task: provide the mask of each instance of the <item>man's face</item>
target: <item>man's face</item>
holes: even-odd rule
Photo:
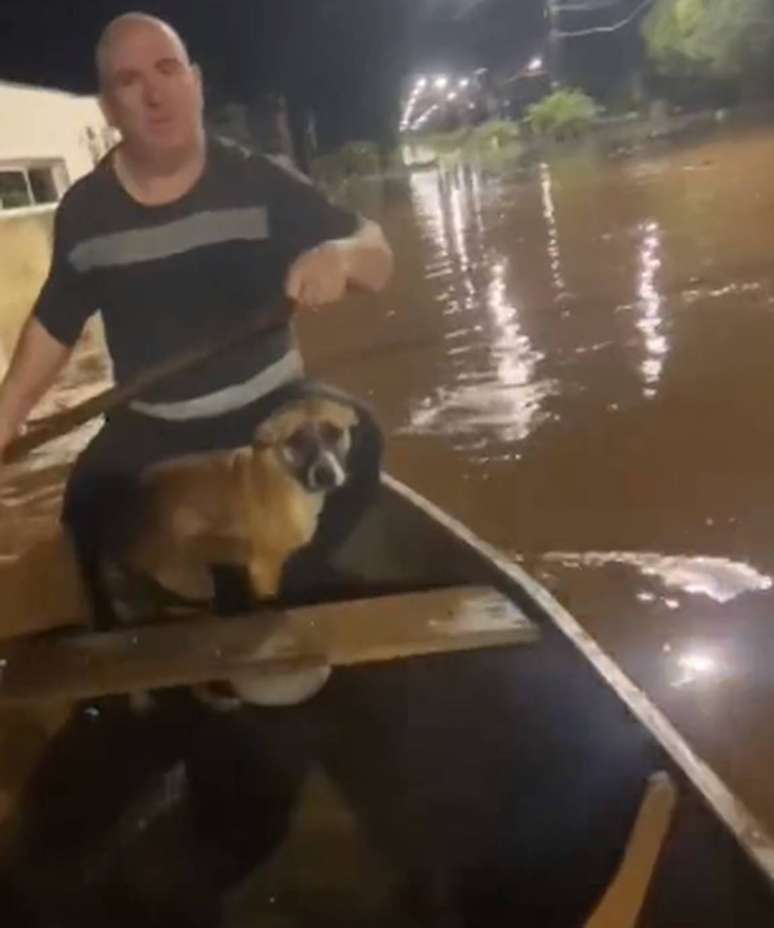
[[[132,23],[116,36],[105,51],[101,67],[102,101],[108,122],[120,130],[127,142],[151,156],[183,150],[196,144],[201,135],[203,102],[200,72],[197,67],[190,64],[184,48],[174,35],[161,27],[150,23]]]

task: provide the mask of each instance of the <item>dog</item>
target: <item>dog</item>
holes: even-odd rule
[[[259,603],[274,600],[279,592],[283,569],[288,558],[312,540],[327,495],[342,486],[347,478],[347,461],[358,416],[353,407],[327,397],[309,396],[287,403],[257,427],[252,445],[233,450],[193,455],[164,462],[149,469],[141,479],[142,510],[139,521],[119,559],[119,571],[125,576],[149,578],[156,586],[190,603],[212,601],[215,593],[210,565],[226,564],[244,567],[253,596]],[[322,666],[298,675],[283,675],[272,678],[247,671],[228,681],[235,695],[216,695],[214,687],[196,689],[198,695],[223,709],[247,700],[261,705],[294,703],[315,693],[329,679],[330,667]],[[121,618],[136,621],[137,616],[124,613]],[[141,708],[145,698],[138,697],[133,703]]]

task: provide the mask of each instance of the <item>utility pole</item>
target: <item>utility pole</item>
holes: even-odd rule
[[[552,88],[557,90],[562,82],[562,38],[560,24],[560,0],[546,0],[546,12],[549,23],[548,52],[548,59],[547,66]]]

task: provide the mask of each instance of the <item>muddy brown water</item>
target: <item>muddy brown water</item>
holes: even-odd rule
[[[310,370],[372,401],[389,436],[388,469],[517,559],[546,584],[661,708],[725,780],[774,830],[774,732],[769,719],[774,695],[774,416],[770,411],[774,375],[774,129],[719,133],[701,144],[611,161],[583,148],[522,170],[496,174],[473,168],[421,172],[360,190],[357,200],[381,220],[397,252],[397,276],[387,292],[377,298],[360,297],[304,318],[300,330]],[[23,466],[7,471],[0,487],[0,569],[9,573],[20,553],[50,534],[68,462],[89,430],[41,451]],[[101,385],[107,371],[92,340],[70,368],[45,410],[68,404]]]

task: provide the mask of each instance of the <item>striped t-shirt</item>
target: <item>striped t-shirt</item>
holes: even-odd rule
[[[90,314],[100,311],[118,384],[147,368],[245,323],[281,295],[288,267],[299,254],[327,240],[352,235],[360,221],[354,213],[333,205],[304,178],[263,157],[215,139],[208,141],[206,169],[194,188],[177,201],[160,206],[143,206],[133,199],[116,179],[110,155],[68,191],[57,209],[52,266],[34,309],[38,319],[54,338],[66,345],[75,344]],[[147,392],[137,407],[162,418],[183,419],[233,410],[302,373],[301,361],[289,326],[169,380]]]

